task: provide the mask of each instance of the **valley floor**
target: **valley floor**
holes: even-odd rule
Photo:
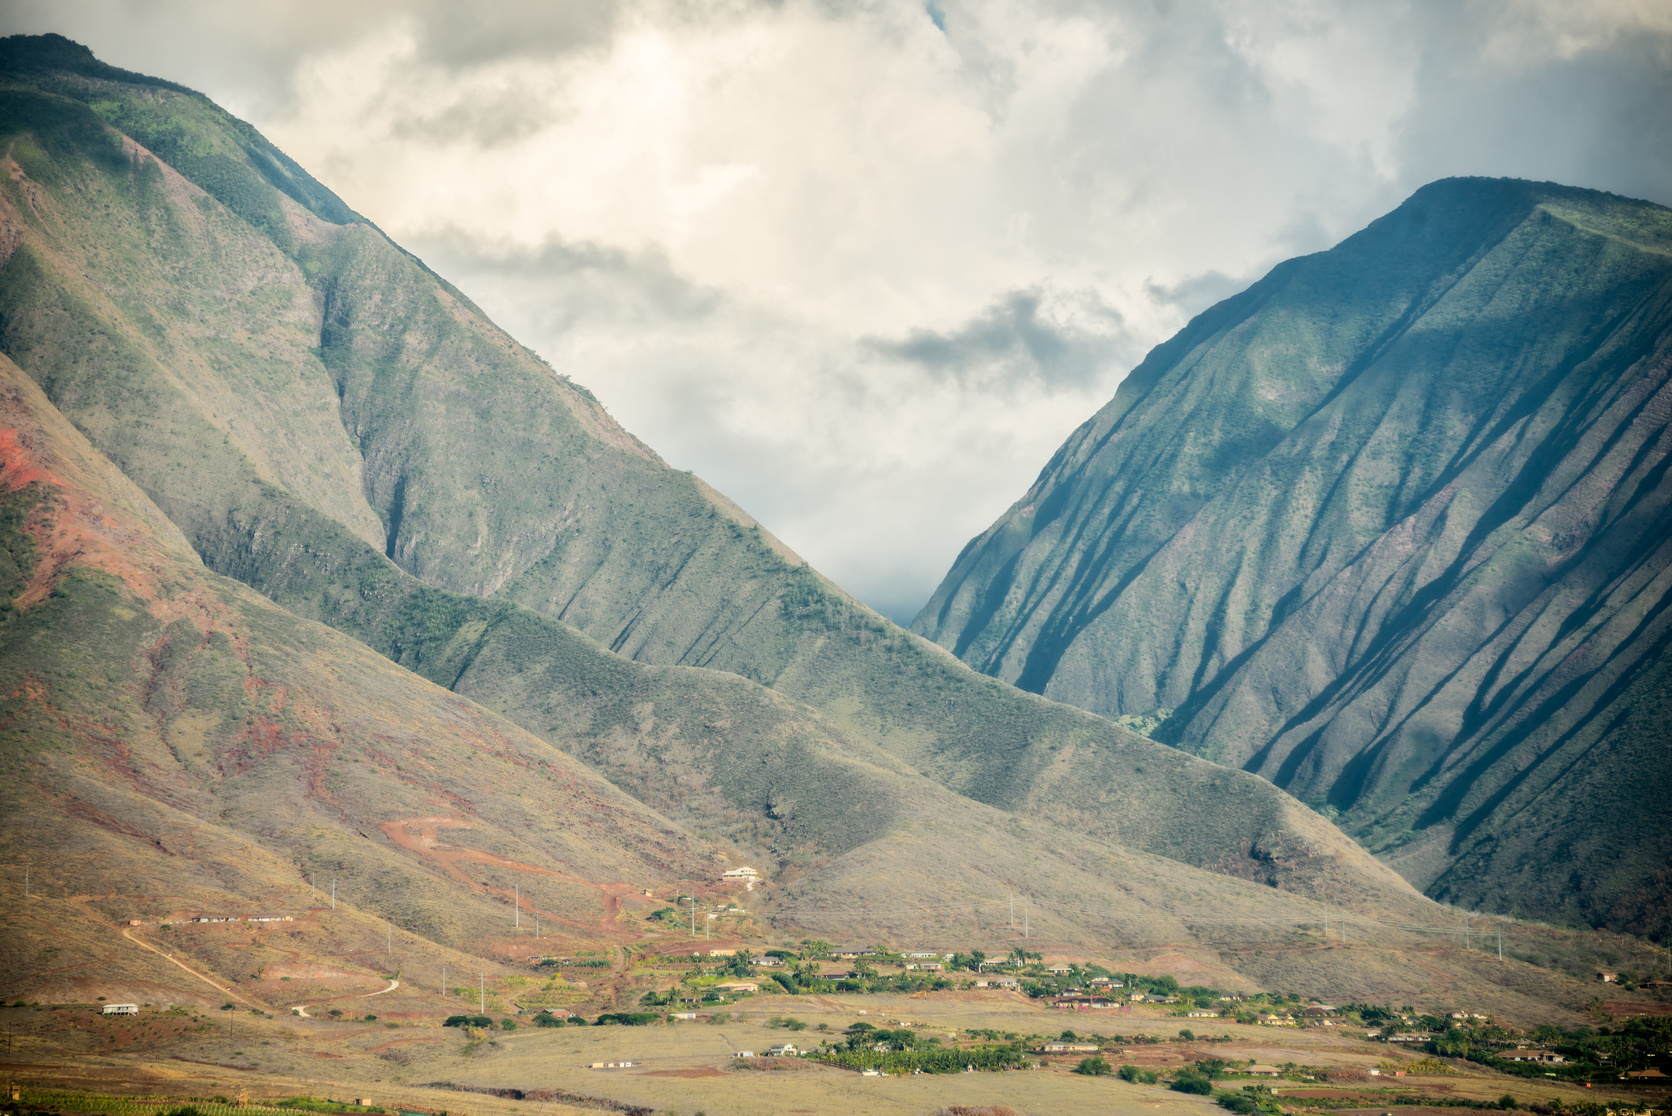
[[[1666,1106],[1669,1090],[1657,1084],[1595,1088],[1510,1077],[1467,1063],[1432,1060],[1339,1030],[1272,1028],[1201,1019],[1197,1041],[1180,1041],[1181,1018],[1141,1006],[1092,1019],[1003,992],[942,992],[908,996],[771,996],[740,1004],[729,1023],[522,1029],[481,1040],[432,1020],[353,1022],[237,1013],[230,1025],[226,1013],[178,1016],[183,1026],[119,1052],[98,1051],[100,1019],[93,1007],[0,1008],[14,1044],[0,1071],[22,1087],[24,1103],[53,1108],[51,1089],[106,1095],[245,1098],[253,1104],[298,1095],[354,1100],[411,1113],[565,1116],[611,1110],[711,1116],[778,1113],[907,1116],[989,1108],[1021,1114],[1139,1112],[1165,1116],[1220,1112],[1211,1099],[1072,1071],[1081,1054],[1029,1059],[1040,1068],[994,1073],[872,1077],[807,1062],[785,1063],[775,1070],[744,1070],[731,1054],[788,1041],[810,1046],[856,1022],[900,1023],[947,1043],[975,1028],[1031,1036],[1030,1048],[1070,1027],[1082,1036],[1147,1035],[1162,1040],[1105,1051],[1111,1063],[1171,1070],[1204,1058],[1298,1067],[1290,1079],[1230,1078],[1218,1084],[1231,1089],[1260,1080],[1273,1085],[1287,1110],[1370,1111],[1399,1111],[1409,1116],[1426,1111],[1409,1098],[1431,1099],[1437,1112],[1513,1096],[1521,1106],[1598,1101]],[[770,1026],[769,1019],[788,1016],[808,1025],[801,1032]],[[521,1101],[473,1090],[546,1091]],[[592,1069],[593,1062],[632,1062],[628,1068]]]

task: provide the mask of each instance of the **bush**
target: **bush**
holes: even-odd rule
[[[620,1012],[618,1013],[607,1013],[600,1015],[594,1025],[601,1026],[617,1024],[621,1025],[638,1026],[648,1025],[658,1020],[660,1016],[656,1013],[646,1012]]]
[[[1132,1065],[1123,1065],[1118,1072],[1118,1076],[1123,1080],[1131,1083],[1154,1084],[1159,1080],[1159,1074],[1155,1071],[1142,1069]]]
[[[546,1028],[555,1027],[560,1027],[564,1025],[564,1020],[552,1014],[548,1011],[543,1011],[534,1018],[534,1024],[538,1027]]]
[[[1094,1076],[1104,1076],[1112,1073],[1110,1064],[1103,1058],[1099,1056],[1083,1058],[1074,1070],[1078,1074]]]
[[[1508,1094],[1501,1096],[1498,1102],[1498,1108],[1505,1110],[1513,1110],[1518,1108],[1518,1103],[1514,1097]]]
[[[444,1022],[442,1027],[459,1027],[463,1028],[474,1027],[481,1029],[490,1029],[493,1025],[491,1018],[484,1015],[456,1015],[447,1018]]]
[[[1170,1089],[1183,1093],[1201,1095],[1211,1095],[1213,1088],[1210,1079],[1198,1072],[1191,1070],[1182,1070],[1170,1084]]]
[[[1196,1036],[1190,1029],[1181,1029],[1178,1033],[1179,1038],[1186,1041],[1194,1041]]]

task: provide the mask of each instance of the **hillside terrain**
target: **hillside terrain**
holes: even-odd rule
[[[440,968],[491,973],[502,1001],[535,943],[508,924],[542,919],[548,949],[614,947],[685,935],[644,916],[680,889],[719,899],[711,883],[740,844],[777,853],[785,864],[763,914],[783,928],[888,939],[1165,956],[1236,988],[1274,983],[1362,998],[1421,994],[1403,958],[1414,950],[1447,987],[1522,1019],[1579,1009],[1590,989],[1558,969],[1456,950],[1452,917],[1406,888],[1340,880],[1358,901],[1318,900],[1107,844],[1054,825],[969,802],[755,683],[696,670],[635,665],[573,635],[571,694],[633,695],[620,719],[582,715],[568,754],[322,625],[294,617],[240,584],[203,569],[170,522],[57,413],[30,379],[0,356],[0,483],[15,518],[4,548],[15,570],[0,650],[7,779],[0,856],[31,867],[30,885],[0,926],[10,994],[74,1001],[102,996],[211,1005],[223,996],[269,1012],[287,1000],[365,996],[392,973],[412,987],[384,1003],[385,1011],[436,1011]],[[1516,945],[1542,963],[1583,962],[1618,943],[1579,944],[1542,929],[1516,928]],[[264,930],[180,929],[181,918],[291,914],[297,923]],[[719,719],[705,735],[647,712],[669,707]],[[1336,945],[1322,928],[1350,917],[1376,944]],[[824,795],[805,804],[774,797],[785,784],[802,791],[821,779]],[[1007,896],[1026,901],[1028,930],[1006,924]],[[575,996],[611,1007],[618,992],[603,984]],[[723,724],[741,725],[737,748],[716,742]],[[524,642],[506,638],[486,655],[514,653]],[[528,681],[551,700],[549,674]],[[644,804],[664,804],[684,825]]]
[[[1429,894],[1457,904],[1657,935],[1672,933],[1672,830],[1664,814],[1672,783],[1665,719],[1672,695],[1672,520],[1668,421],[1672,398],[1672,210],[1550,183],[1470,179],[1435,183],[1333,250],[1287,262],[1243,293],[1209,309],[1148,356],[1101,411],[1072,435],[1017,504],[966,548],[913,627],[979,669],[1037,693],[1120,719],[1184,750],[1268,777],[1329,816]]]
[[[576,734],[659,733],[735,756],[766,752],[786,709],[817,709],[851,754],[931,777],[960,796],[1184,863],[1343,901],[1404,885],[1321,819],[1259,779],[1188,758],[1086,713],[993,682],[857,604],[695,477],[670,469],[612,421],[592,398],[499,331],[469,303],[238,123],[197,95],[103,67],[78,47],[31,40],[12,44],[6,107],[0,345],[77,428],[169,517],[210,569],[251,585],[294,614],[330,624],[434,682],[474,697],[561,748],[578,748]],[[852,847],[852,817],[829,804],[833,781],[808,763],[771,761],[748,788],[735,782],[725,815],[740,831],[801,832],[808,855]],[[622,658],[660,667],[702,667],[701,677],[625,671]],[[748,714],[719,716],[707,703],[747,692]],[[780,707],[738,678],[767,685],[793,700]],[[619,764],[619,780],[651,779],[656,772]],[[646,678],[670,679],[661,695],[638,688]]]
[[[716,492],[663,464],[596,405],[249,129],[191,91],[103,66],[76,45],[52,38],[0,42],[0,762],[7,764],[0,855],[32,873],[0,927],[10,997],[89,1001],[95,995],[269,1011],[386,994],[381,1010],[429,1019],[458,1006],[439,970],[472,973],[506,1011],[541,951],[584,954],[592,982],[545,990],[604,1011],[637,1002],[627,954],[685,938],[656,912],[680,896],[728,911],[721,930],[758,943],[807,934],[1004,949],[1022,944],[1207,972],[1230,988],[1283,984],[1315,996],[1421,997],[1433,982],[1523,1019],[1579,1011],[1592,994],[1573,974],[1634,945],[1519,925],[1509,960],[1454,946],[1460,916],[1422,896],[1323,818],[1272,785],[987,677],[851,601]],[[182,917],[289,914],[294,924],[181,927]],[[761,865],[770,884],[751,893],[717,883],[726,866]]]

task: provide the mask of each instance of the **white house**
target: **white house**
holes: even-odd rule
[[[722,879],[729,880],[739,880],[750,881],[758,879],[760,875],[759,871],[751,867],[745,866],[726,871],[722,875]]]
[[[102,1010],[103,1015],[139,1015],[139,1009],[138,1004],[125,1003],[107,1003]]]

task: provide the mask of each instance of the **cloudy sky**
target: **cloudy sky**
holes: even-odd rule
[[[66,33],[111,62],[195,86],[256,125],[359,210],[457,284],[513,333],[603,399],[616,416],[677,466],[701,473],[856,595],[908,621],[965,542],[1015,500],[1068,432],[1100,406],[1149,347],[1286,256],[1327,248],[1435,177],[1476,174],[1552,179],[1672,204],[1672,3],[1668,0],[1171,2],[1167,0],[549,0],[535,3],[367,0],[8,0],[0,30]]]

